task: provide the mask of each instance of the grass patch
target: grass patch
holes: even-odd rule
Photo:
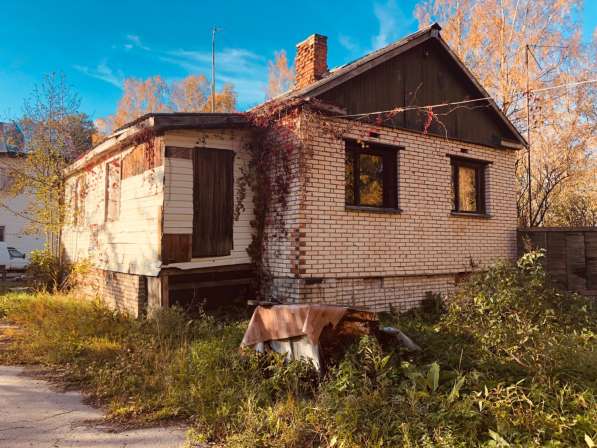
[[[108,407],[109,415],[114,419],[145,421],[176,418],[191,422],[196,440],[221,442],[230,447],[340,447],[574,446],[588,446],[597,441],[597,314],[591,301],[550,288],[537,255],[532,253],[519,261],[518,265],[499,264],[475,276],[444,310],[433,306],[428,313],[414,312],[402,316],[386,315],[387,323],[397,325],[425,349],[414,357],[397,350],[385,353],[375,341],[365,337],[321,380],[304,362],[285,364],[279,356],[240,355],[238,348],[247,322],[243,320],[223,320],[204,315],[192,320],[177,310],[166,310],[149,321],[135,321],[95,303],[81,301],[71,296],[44,295],[0,295],[0,315],[20,325],[11,347],[1,355],[9,362],[40,363],[63,370],[65,378]]]

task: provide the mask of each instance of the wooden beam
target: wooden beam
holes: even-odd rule
[[[228,286],[248,285],[252,283],[254,279],[250,277],[243,278],[222,280],[199,281],[182,283],[178,284],[172,284],[168,287],[170,291],[188,290],[197,289],[217,287]]]

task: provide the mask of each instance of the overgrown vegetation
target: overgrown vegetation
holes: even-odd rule
[[[83,260],[73,263],[67,262],[47,248],[40,250],[33,250],[30,254],[30,264],[26,270],[31,279],[32,285],[35,290],[51,292],[66,292],[77,286],[81,281],[84,275],[89,272],[91,266],[88,260]]]
[[[401,316],[385,315],[386,321],[397,325],[423,347],[423,352],[414,356],[399,351],[383,352],[375,340],[364,338],[321,380],[305,363],[284,364],[280,357],[238,352],[246,321],[223,321],[204,315],[192,320],[177,310],[162,311],[153,321],[134,321],[95,303],[79,301],[72,297],[44,295],[7,295],[0,298],[0,314],[19,325],[12,347],[2,355],[10,362],[40,362],[60,369],[66,379],[108,406],[110,418],[147,421],[180,417],[192,423],[194,438],[221,442],[230,447],[243,447],[522,446],[590,446],[597,441],[597,311],[590,300],[550,288],[540,263],[541,254],[533,253],[522,258],[517,265],[499,264],[473,277],[447,306]]]

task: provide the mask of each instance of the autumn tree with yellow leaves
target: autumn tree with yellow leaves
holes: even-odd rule
[[[114,114],[96,121],[96,125],[104,135],[147,113],[170,112],[211,112],[211,95],[208,81],[204,75],[190,75],[182,79],[168,83],[161,76],[157,75],[144,80],[132,78],[126,79],[124,83],[124,91]],[[232,112],[236,110],[237,95],[232,84],[225,84],[220,91],[216,91],[215,98],[216,112]]]
[[[442,25],[442,36],[493,97],[504,112],[526,137],[528,128],[526,105],[527,75],[526,59],[528,54],[528,85],[530,90],[531,196],[531,217],[528,212],[528,184],[526,151],[519,151],[517,170],[519,186],[518,208],[521,225],[597,225],[597,162],[596,158],[597,138],[597,83],[574,85],[570,84],[597,78],[597,34],[591,42],[582,42],[580,15],[583,5],[583,0],[422,0],[416,8],[416,15],[422,27],[435,20]],[[568,87],[553,88],[560,85]]]
[[[269,100],[289,90],[293,85],[295,76],[293,68],[289,66],[286,51],[282,50],[278,52],[275,52],[274,61],[269,61],[268,66],[268,83],[266,95]]]

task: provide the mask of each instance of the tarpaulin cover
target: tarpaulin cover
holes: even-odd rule
[[[344,306],[324,305],[294,304],[292,305],[277,305],[269,307],[258,306],[254,312],[242,342],[243,346],[252,346],[261,342],[286,339],[301,336],[306,336],[312,344],[317,344],[324,328],[330,323],[334,328],[350,309]]]

